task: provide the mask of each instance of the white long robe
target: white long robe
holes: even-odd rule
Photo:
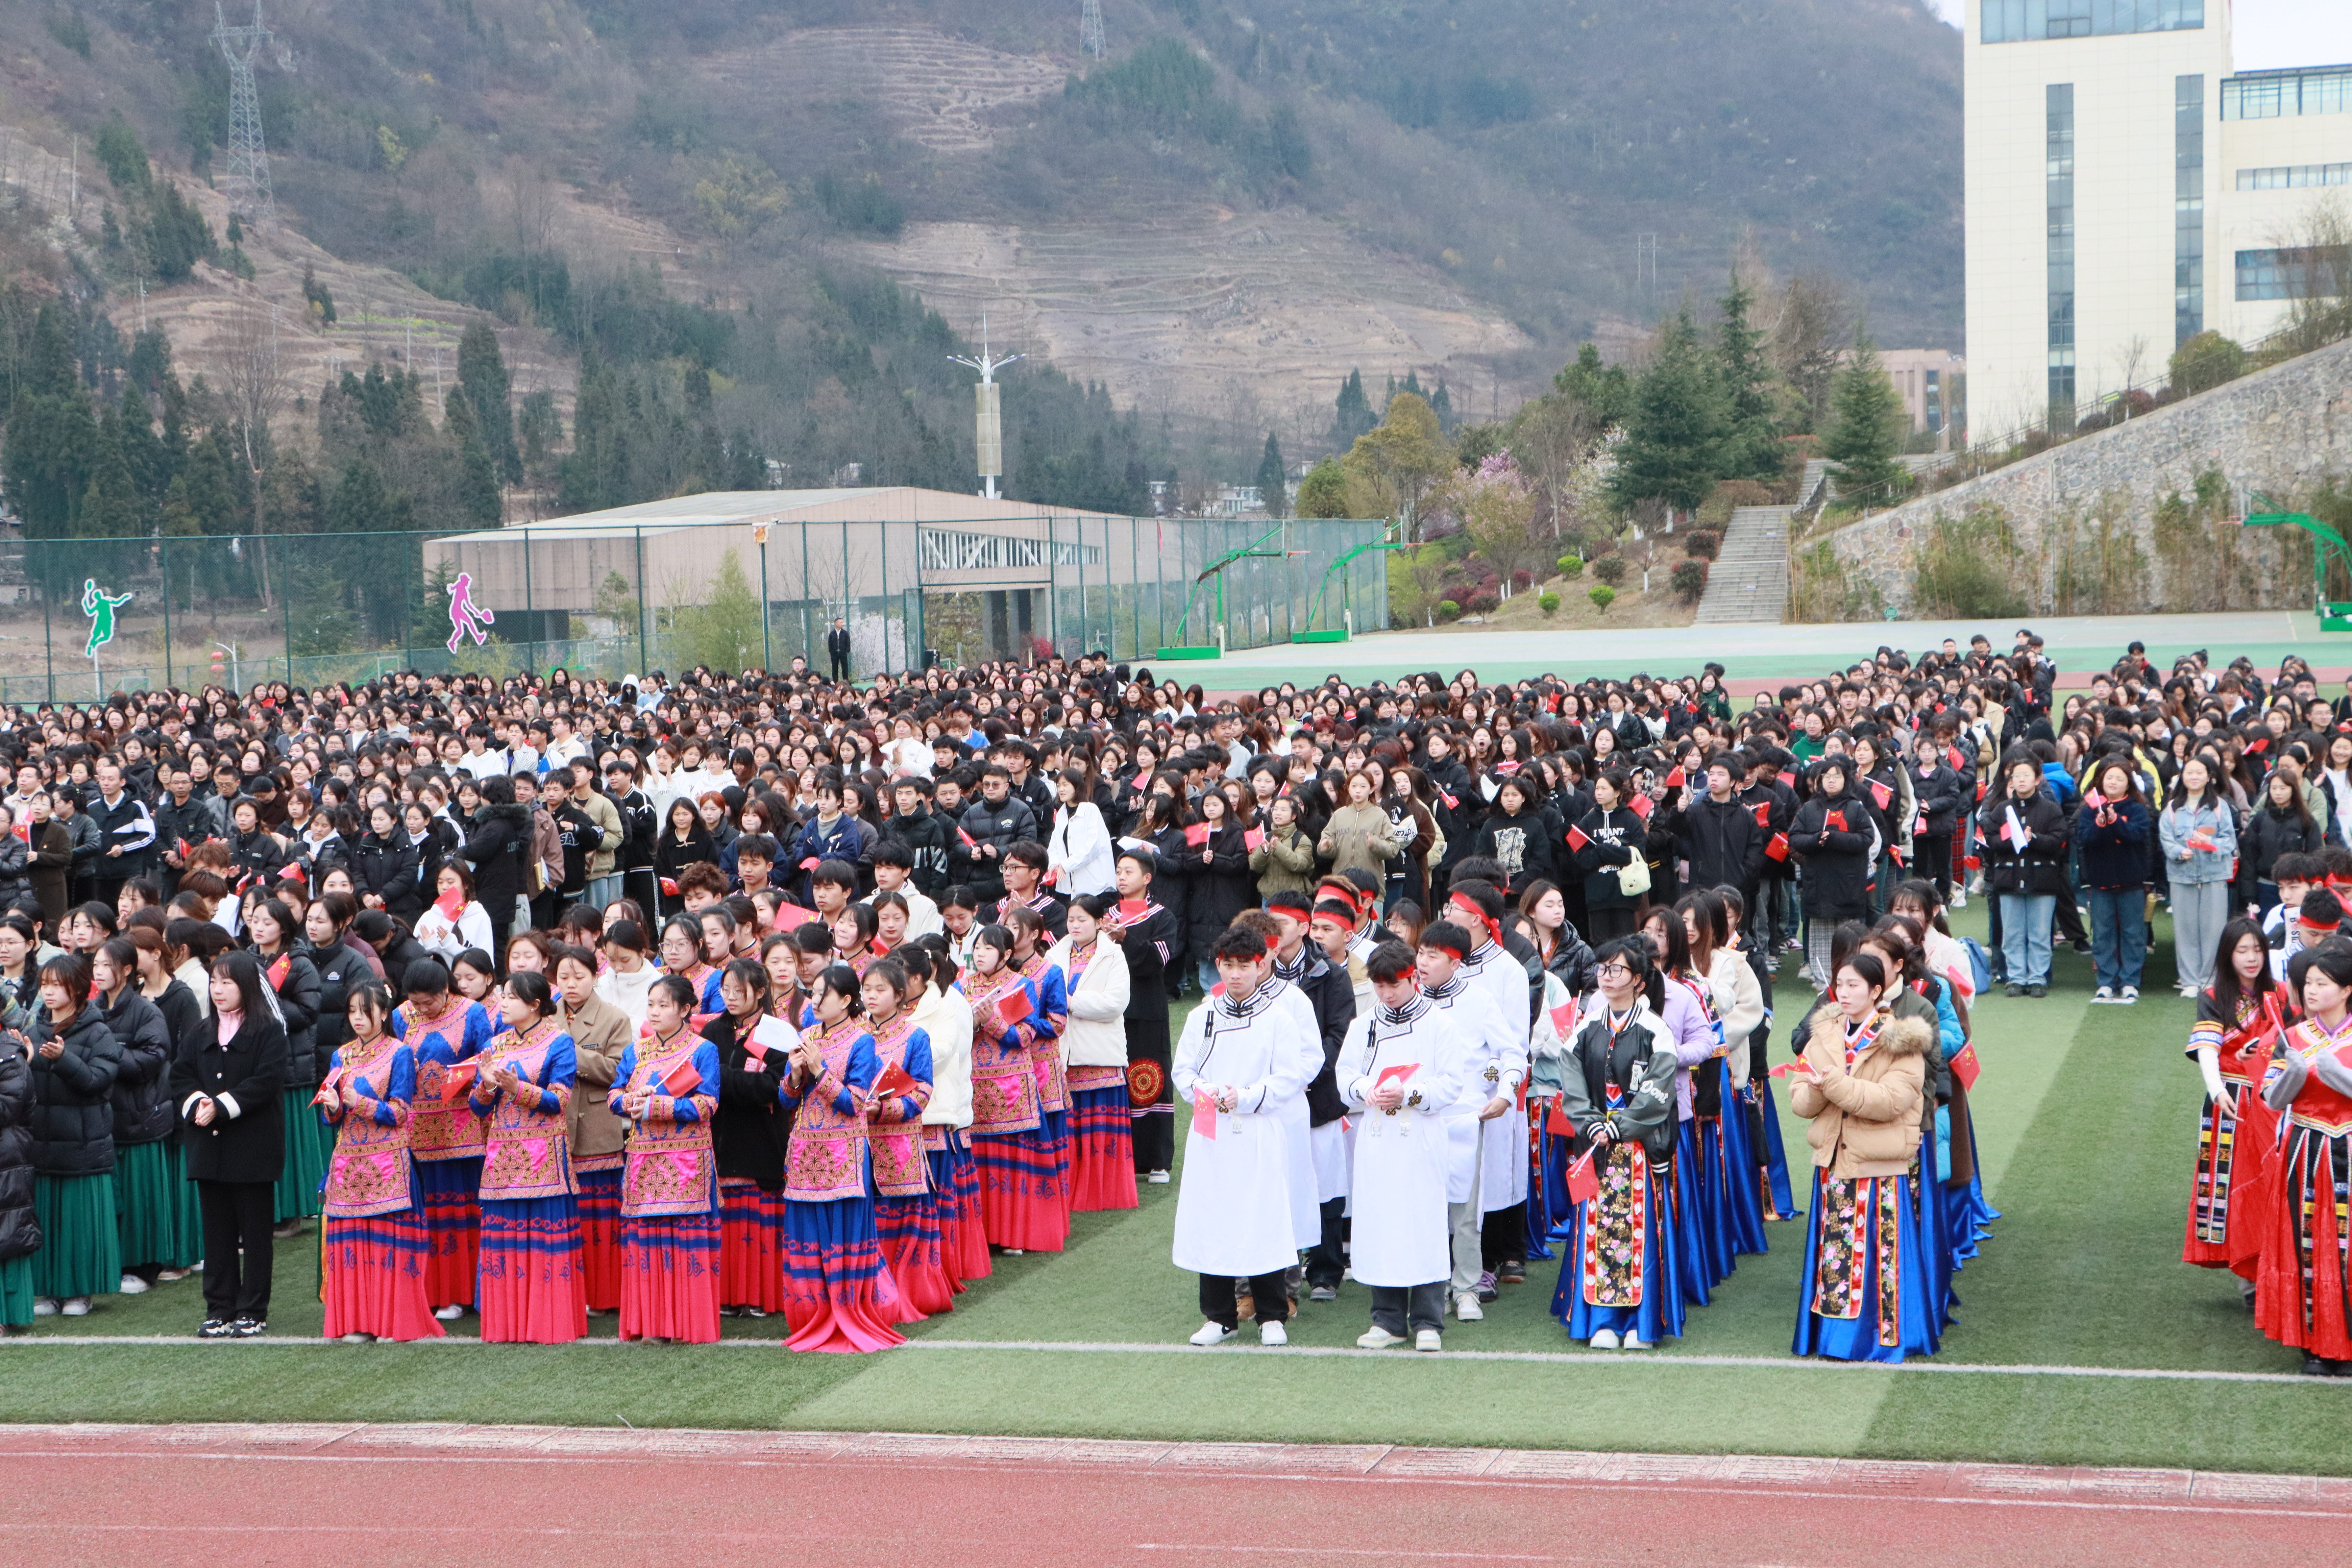
[[[1464,1049],[1453,1015],[1417,996],[1399,1018],[1382,1013],[1359,1016],[1350,1026],[1337,1066],[1337,1083],[1356,1118],[1351,1265],[1356,1280],[1370,1286],[1411,1287],[1447,1279],[1451,1271],[1446,1113],[1459,1097]],[[1370,1108],[1370,1097],[1382,1071],[1409,1063],[1415,1068],[1402,1086],[1420,1100],[1390,1112]]]
[[[1461,1057],[1454,1080],[1457,1093],[1444,1117],[1448,1135],[1448,1200],[1464,1204],[1471,1199],[1481,1166],[1481,1111],[1497,1091],[1483,1074],[1495,1062],[1505,1027],[1486,991],[1458,975],[1443,994],[1424,991],[1424,997],[1444,1016],[1459,1044]]]
[[[1498,943],[1491,943],[1462,964],[1462,974],[1493,1003],[1497,1028],[1487,1060],[1480,1064],[1478,1079],[1490,1084],[1488,1097],[1497,1094],[1515,1099],[1529,1070],[1530,995],[1526,967]],[[1523,1118],[1508,1113],[1480,1125],[1481,1202],[1487,1213],[1525,1201],[1528,1176],[1528,1143]],[[1492,1081],[1484,1079],[1485,1068],[1492,1067],[1497,1075]]]
[[[1176,1267],[1198,1273],[1233,1277],[1255,1276],[1293,1265],[1300,1248],[1320,1237],[1304,1090],[1323,1059],[1310,1005],[1287,984],[1272,978],[1241,1008],[1222,996],[1202,1005],[1189,1018],[1171,1061],[1171,1084],[1187,1131],[1171,1257]],[[1221,1087],[1235,1091],[1236,1109],[1217,1113],[1215,1137],[1206,1139],[1192,1130],[1191,1107],[1195,1090]]]

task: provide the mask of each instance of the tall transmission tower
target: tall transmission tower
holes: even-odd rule
[[[226,23],[219,0],[215,0],[216,27],[209,37],[226,58],[230,76],[230,119],[226,189],[233,210],[240,210],[247,222],[274,222],[274,202],[252,62],[262,47],[272,41],[272,36],[263,25],[260,0],[256,0],[253,24],[235,28]]]
[[[987,318],[983,313],[983,347],[978,356],[950,356],[950,361],[979,371],[982,382],[975,387],[977,420],[977,473],[983,482],[982,497],[998,500],[996,483],[1002,473],[1003,443],[1002,438],[1001,387],[992,380],[996,371],[1026,356],[1020,354],[991,356],[988,344]]]
[[[1105,32],[1100,0],[1083,0],[1080,45],[1083,52],[1097,59],[1103,58],[1106,52]]]

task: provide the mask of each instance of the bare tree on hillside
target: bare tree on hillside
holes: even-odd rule
[[[263,465],[270,426],[286,402],[291,383],[280,348],[277,312],[247,300],[233,308],[223,345],[217,356],[221,389],[239,427],[253,488],[257,577],[264,609],[271,606],[272,594],[262,509]]]
[[[1824,274],[1809,273],[1791,278],[1780,292],[1771,349],[1774,366],[1799,394],[1810,412],[1811,428],[1818,433],[1827,419],[1831,384],[1844,353],[1853,339],[1854,313],[1841,282]]]

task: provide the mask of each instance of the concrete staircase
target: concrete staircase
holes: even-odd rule
[[[1784,617],[1788,591],[1788,540],[1793,507],[1769,506],[1734,509],[1696,615],[1696,625],[1777,624]]]

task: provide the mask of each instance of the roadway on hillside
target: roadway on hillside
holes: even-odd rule
[[[1449,677],[1468,668],[1488,681],[1523,679],[1552,671],[1570,678],[1691,674],[1711,658],[1735,678],[1813,677],[1887,647],[1899,647],[1914,657],[1952,637],[1962,645],[1980,631],[2005,653],[2021,626],[2041,634],[2062,672],[2084,672],[2109,668],[2133,639],[2143,640],[2159,670],[2179,655],[2205,647],[2219,665],[2244,653],[2267,675],[2290,653],[2300,654],[2323,674],[2352,665],[2352,634],[2324,634],[2309,612],[2263,611],[2221,614],[2064,617],[2029,615],[2011,620],[1908,621],[1827,625],[1755,625],[1579,630],[1456,628],[1368,634],[1344,645],[1277,645],[1234,652],[1216,661],[1150,663],[1155,676],[1219,690],[1241,689],[1286,679],[1305,682],[1335,671],[1353,682],[1434,669]]]

